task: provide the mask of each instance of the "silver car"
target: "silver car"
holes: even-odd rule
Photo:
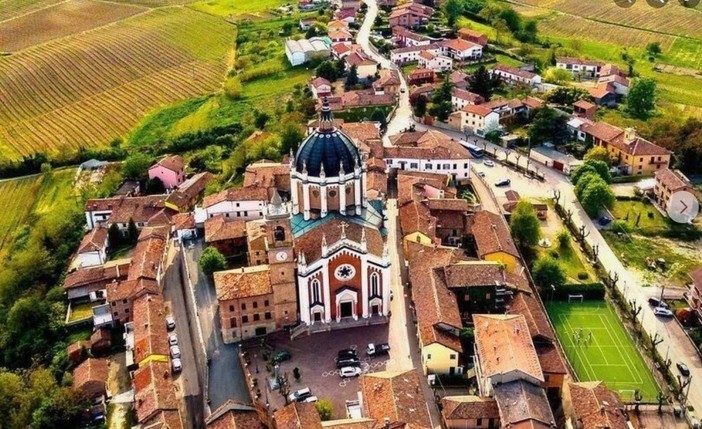
[[[179,347],[176,345],[174,345],[170,347],[170,350],[171,358],[176,359],[174,358],[179,358],[181,357],[181,353]]]

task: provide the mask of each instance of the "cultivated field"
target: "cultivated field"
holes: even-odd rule
[[[0,105],[11,107],[0,110],[0,159],[13,159],[39,151],[54,155],[84,147],[102,145],[130,130],[142,116],[155,107],[211,92],[219,88],[227,69],[234,36],[233,27],[221,19],[185,8],[165,8],[152,11],[97,30],[69,37],[24,50],[8,57],[0,58]]]
[[[0,0],[0,22],[10,18],[19,16],[55,4],[59,3],[63,0]]]
[[[611,389],[619,393],[622,400],[632,403],[634,390],[639,390],[643,396],[643,401],[649,403],[656,402],[658,387],[643,359],[627,334],[613,309],[605,301],[586,301],[582,303],[553,302],[547,305],[548,312],[567,356],[580,381],[591,381],[602,380]]]
[[[147,10],[146,8],[91,0],[71,0],[34,11],[4,22],[0,23],[0,52],[12,52],[55,39],[88,30],[117,21]]]
[[[231,16],[235,18],[260,18],[268,16],[267,12],[286,4],[292,3],[285,0],[257,0],[253,1],[231,0],[204,0],[195,2],[190,6],[196,9],[208,13],[221,16]]]

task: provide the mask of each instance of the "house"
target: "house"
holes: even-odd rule
[[[578,76],[585,78],[594,78],[599,77],[601,68],[604,66],[604,63],[598,61],[569,57],[556,57],[556,67],[567,70]]]
[[[103,396],[107,396],[107,385],[109,369],[108,363],[106,359],[88,358],[79,365],[73,371],[73,388],[84,395],[91,400]]]
[[[309,61],[313,58],[325,58],[330,56],[330,49],[321,38],[313,38],[308,40],[306,39],[295,40],[289,39],[285,41],[285,48],[286,56],[291,65],[294,66],[300,65]]]
[[[174,188],[181,184],[185,179],[185,163],[182,157],[178,155],[170,155],[164,157],[148,169],[148,175],[149,179],[153,180],[157,178],[161,181],[166,189]]]
[[[630,85],[630,81],[627,77],[620,75],[614,74],[612,75],[602,76],[597,80],[598,85],[604,85],[611,89],[617,97],[618,102],[624,96],[628,95]]]
[[[274,195],[276,192],[282,196],[289,196],[290,192],[290,162],[277,162],[266,160],[260,160],[247,165],[245,170],[243,188],[256,187],[267,189],[268,195]]]
[[[414,46],[424,46],[438,41],[439,40],[428,36],[413,32],[403,27],[397,26],[392,28],[392,32],[394,44],[399,47]]]
[[[639,175],[650,175],[669,166],[672,153],[668,150],[640,137],[633,128],[622,129],[603,122],[585,123],[579,129],[586,135],[586,140],[598,146],[604,147],[609,152],[613,165],[617,166],[620,174]]]
[[[321,429],[323,426],[318,412],[314,403],[306,402],[293,402],[274,412],[273,418],[276,429]]]
[[[546,166],[562,172],[567,175],[571,174],[572,170],[583,162],[577,159],[573,155],[562,153],[548,146],[545,145],[541,146],[533,147],[529,153],[529,158]]]
[[[606,387],[602,381],[577,382],[571,381],[566,384],[563,397],[564,411],[566,420],[565,425],[566,429],[590,428],[627,429],[631,427],[626,414],[623,411],[626,407],[617,395]]]
[[[520,200],[521,198],[518,192],[513,190],[505,191],[505,195],[508,201],[502,205],[506,216],[509,220],[509,216]],[[548,209],[548,205],[544,203],[534,202],[531,203],[535,210],[538,218],[542,220],[546,220]]]
[[[582,99],[580,99],[573,104],[573,112],[575,116],[589,118],[593,118],[597,110],[597,105]]]
[[[231,188],[209,196],[205,197],[203,201],[203,208],[206,212],[208,218],[212,218],[220,214],[227,218],[242,220],[252,220],[259,219],[263,217],[266,204],[269,199],[268,190],[264,187],[256,184],[237,188]]]
[[[376,75],[378,71],[378,63],[368,57],[360,50],[349,55],[345,59],[346,65],[348,71],[353,66],[355,66],[359,80],[366,80]]]
[[[335,59],[343,59],[347,56],[356,51],[351,48],[356,45],[349,45],[340,43],[332,46],[331,52]]]
[[[395,95],[385,93],[379,94],[372,90],[353,90],[351,91],[346,91],[342,96],[340,102],[331,105],[331,110],[341,110],[359,107],[384,106],[391,105],[395,102]],[[321,109],[322,106],[317,106]]]
[[[320,77],[316,77],[310,81],[310,89],[312,93],[314,99],[317,99],[333,95],[332,94],[331,82],[324,78]]]
[[[494,386],[494,397],[497,403],[500,416],[500,422],[503,428],[520,428],[551,429],[557,426],[547,397],[543,389],[527,381],[519,380]]]
[[[137,323],[133,323],[134,333],[134,361],[139,367],[143,367],[152,362],[169,362],[169,347],[167,329],[165,320],[166,316],[164,300],[160,294],[155,294],[147,293],[136,297],[133,304],[134,314],[133,318]]]
[[[420,52],[427,51],[435,55],[438,55],[442,53],[441,48],[438,43],[433,43],[428,45],[424,45],[408,46],[401,48],[392,49],[390,52],[390,60],[394,63],[400,65],[404,65],[409,63],[418,62]]]
[[[185,239],[193,239],[197,237],[197,228],[195,220],[195,214],[191,212],[186,213],[180,213],[172,217],[171,235],[182,241]]]
[[[447,39],[438,43],[441,48],[443,54],[457,61],[474,61],[482,58],[483,48],[481,45],[460,38],[458,39]]]
[[[408,28],[415,28],[427,24],[434,11],[431,7],[425,6],[418,3],[409,2],[393,8],[388,19],[390,28],[398,26]]]
[[[222,254],[227,257],[235,256],[244,253],[246,246],[246,221],[241,219],[230,219],[220,214],[206,219],[204,223],[205,235],[205,242],[209,245],[215,247]]]
[[[350,24],[355,22],[356,12],[358,8],[356,7],[344,7],[337,10],[334,15],[335,20],[339,20]]]
[[[613,107],[617,105],[617,97],[613,86],[605,83],[604,83],[593,86],[588,86],[584,88],[592,98],[596,104],[602,106]]]
[[[227,401],[212,412],[205,420],[205,427],[208,429],[260,429],[262,426],[256,407],[229,399]]]
[[[363,415],[376,421],[374,428],[396,428],[429,429],[435,427],[432,423],[424,396],[421,391],[421,385],[422,381],[414,370],[405,371],[382,371],[364,374],[360,377],[359,384],[360,395],[362,396]]]
[[[437,219],[436,236],[443,245],[459,245],[466,232],[467,220],[467,213],[472,209],[467,200],[460,198],[428,198],[424,203],[429,209],[431,216]]]
[[[452,92],[451,102],[454,109],[459,110],[463,109],[466,105],[477,105],[482,103],[485,101],[483,97],[477,94],[471,92],[465,89],[458,88],[454,88]]]
[[[400,207],[399,211],[400,227],[402,232],[404,249],[407,253],[409,243],[419,243],[426,246],[431,246],[438,243],[436,237],[436,218],[431,216],[429,208],[421,202],[417,201],[412,201]]]
[[[78,268],[78,269],[69,272],[64,279],[63,287],[66,292],[69,301],[83,301],[88,300],[92,302],[100,301],[106,299],[106,291],[107,285],[115,281],[126,279],[131,261],[131,259],[122,259],[107,262],[103,265]]]
[[[463,108],[450,114],[448,121],[450,128],[461,131],[470,131],[474,133],[484,135],[488,132],[499,128],[500,114],[492,110],[489,105],[483,104],[466,104]]]
[[[396,95],[399,93],[400,83],[401,83],[399,73],[397,70],[381,69],[379,73],[379,78],[372,83],[373,88],[377,94],[385,94]]]
[[[98,265],[103,265],[107,259],[107,249],[109,244],[108,237],[108,229],[102,226],[99,226],[89,231],[83,238],[78,249],[73,265],[79,267],[90,267]]]
[[[696,268],[688,273],[690,280],[689,291],[684,295],[690,307],[697,313],[698,318],[702,318],[702,266]]]
[[[99,225],[108,228],[115,223],[123,234],[127,232],[130,221],[133,221],[138,230],[148,226],[155,226],[168,225],[175,211],[165,206],[167,195],[151,195],[140,197],[127,197],[123,196],[100,199],[90,199],[86,201],[84,209],[87,223],[87,229],[91,230]]]
[[[518,83],[526,84],[532,86],[536,86],[541,84],[542,80],[541,76],[537,74],[514,67],[501,64],[497,64],[490,71],[493,76],[497,76],[502,80],[511,84]]]
[[[124,196],[131,197],[138,196],[140,192],[140,186],[139,181],[133,180],[125,180],[120,186],[114,194],[114,196]]]
[[[488,41],[487,36],[479,32],[466,28],[462,28],[458,30],[458,36],[459,38],[470,42],[475,43],[483,47],[483,48],[487,47]]]
[[[316,22],[316,18],[303,18],[299,20],[299,27],[301,31],[306,31]]]
[[[410,171],[433,172],[450,175],[455,182],[464,182],[470,179],[470,165],[471,157],[467,150],[456,141],[445,134],[432,130],[418,132],[407,132],[390,136],[392,147],[385,147],[383,156],[388,167],[397,169]]]
[[[678,192],[684,191],[691,192],[695,192],[692,184],[686,176],[678,170],[672,170],[668,168],[663,168],[665,169],[658,170],[654,173],[655,185],[653,194],[655,203],[664,211],[666,211],[670,202],[672,195]]]
[[[436,72],[442,72],[447,71],[452,69],[453,65],[453,60],[446,56],[438,54],[434,54],[429,51],[421,51],[418,56],[418,64],[420,68],[432,70]]]
[[[493,398],[481,397],[473,395],[465,395],[463,396],[446,396],[441,399],[441,418],[446,429],[476,429],[495,428],[500,427],[499,410],[496,402]]]
[[[137,422],[144,428],[158,428],[183,429],[182,419],[179,409],[179,402],[176,396],[176,386],[170,374],[170,365],[167,361],[151,361],[136,370],[133,375],[134,397],[134,406]]]
[[[328,23],[327,26],[328,31],[343,30],[348,30],[349,26],[349,23],[344,21],[338,20],[333,20]]]
[[[276,321],[273,304],[274,298],[271,284],[270,269],[268,265],[259,265],[214,273],[214,280],[219,309],[223,341],[227,343],[236,342],[258,336],[262,336],[276,330]]]
[[[473,213],[470,229],[476,248],[478,257],[483,260],[494,261],[501,262],[509,273],[517,273],[519,267],[521,269],[520,256],[503,216],[484,210]]]
[[[168,208],[181,213],[191,211],[199,201],[209,183],[214,177],[210,172],[202,172],[195,175],[181,183],[174,191],[169,194],[165,201],[164,205]]]
[[[351,45],[353,42],[353,36],[348,30],[342,29],[336,30],[329,30],[328,35],[333,45],[340,43]]]
[[[454,86],[454,88],[463,89],[468,89],[468,74],[458,70],[452,72],[449,76],[449,80]]]
[[[112,343],[112,336],[111,329],[107,327],[103,327],[95,329],[90,338],[89,345],[90,343],[90,351],[93,356],[99,356],[105,354],[109,354]]]
[[[434,82],[435,78],[435,74],[434,70],[423,68],[418,68],[411,71],[408,75],[408,85],[420,85],[426,83],[430,83]]]

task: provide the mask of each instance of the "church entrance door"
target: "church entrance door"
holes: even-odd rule
[[[345,302],[341,302],[340,305],[340,314],[342,318],[347,317],[352,317],[353,315],[353,302],[349,301]]]

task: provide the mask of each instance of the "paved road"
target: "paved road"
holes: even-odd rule
[[[198,241],[185,248],[185,254],[189,269],[191,283],[194,287],[197,306],[197,311],[208,356],[210,358],[208,384],[208,395],[211,410],[214,410],[229,399],[241,401],[246,403],[250,401],[242,370],[237,355],[238,348],[236,344],[224,344],[221,337],[220,322],[217,310],[218,306],[214,286],[200,270],[197,262],[202,251],[202,242]]]

